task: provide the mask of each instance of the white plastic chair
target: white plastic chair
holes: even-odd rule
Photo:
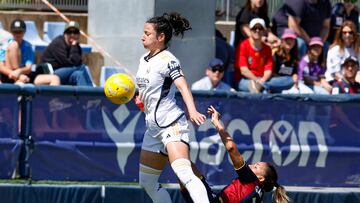
[[[33,46],[34,51],[43,51],[46,47],[48,44],[48,43],[42,40],[39,35],[36,25],[34,21],[25,21],[26,27],[26,31],[24,37],[25,40],[30,42]]]
[[[45,20],[43,29],[44,33],[43,37],[44,41],[45,41],[49,43],[55,38],[58,36],[63,34],[66,24],[65,22],[52,22],[46,21]]]
[[[88,66],[86,65],[85,64],[85,69],[88,76],[91,81],[93,87],[96,87],[96,84],[95,84],[93,79],[92,76],[91,72]]]
[[[107,78],[108,78],[112,75],[118,73],[125,73],[125,70],[123,68],[116,66],[103,66],[101,69],[100,76],[100,80],[99,82],[101,87],[103,87]]]

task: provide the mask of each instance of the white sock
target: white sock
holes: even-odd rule
[[[207,192],[205,187],[201,181],[193,172],[191,167],[191,163],[188,159],[181,158],[172,162],[171,166],[175,173],[186,188],[188,191],[194,203],[209,203],[209,198],[208,200]]]
[[[154,203],[167,203],[172,202],[169,194],[166,189],[161,187],[161,186],[158,182],[159,177],[161,173],[161,170],[157,170],[144,165],[140,164],[139,181],[140,186],[143,187]]]

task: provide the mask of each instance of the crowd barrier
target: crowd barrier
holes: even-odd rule
[[[130,202],[137,203],[152,203],[152,201],[143,189],[138,186],[99,185],[52,185],[42,184],[30,185],[8,184],[0,184],[0,201],[10,203],[64,203],[126,203]],[[331,189],[322,189],[316,188],[311,190],[287,188],[287,193],[293,202],[310,203],[351,203],[360,201],[360,193],[359,189],[353,190],[339,188]],[[181,203],[185,202],[182,197],[179,188],[169,187],[171,188],[166,188],[170,195],[173,203]],[[272,203],[272,193],[265,193],[262,203]],[[215,189],[214,191],[219,191],[219,189]]]
[[[144,115],[132,101],[125,105],[114,105],[105,98],[102,88],[63,86],[58,87],[25,85],[26,86],[0,85],[0,143],[1,147],[0,164],[0,178],[12,178],[17,166],[21,177],[42,180],[111,181],[138,182],[138,163],[142,140],[145,129]],[[281,95],[263,94],[194,92],[195,101],[199,111],[205,113],[208,106],[212,105],[219,110],[227,130],[234,139],[247,162],[268,161],[274,164],[280,175],[279,183],[288,186],[356,187],[360,186],[360,167],[356,162],[360,157],[360,95],[336,95],[332,96],[316,95]],[[191,148],[190,152],[191,158],[204,173],[211,185],[227,185],[236,175],[226,152],[215,129],[211,125],[210,118],[202,126],[196,126],[189,121],[191,138],[190,143]],[[160,179],[166,183],[176,183],[177,179],[168,166]],[[177,95],[182,107],[181,96]]]

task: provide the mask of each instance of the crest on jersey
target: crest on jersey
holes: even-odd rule
[[[248,64],[252,64],[253,58],[252,57],[248,57]]]
[[[168,68],[171,70],[169,71],[178,70],[180,69],[180,64],[176,61],[170,61],[168,65]]]

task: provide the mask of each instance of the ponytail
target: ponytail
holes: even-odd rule
[[[273,194],[273,201],[277,203],[288,203],[290,200],[291,199],[287,196],[285,188],[282,186],[277,184],[276,188]]]
[[[177,36],[181,35],[182,38],[183,36],[185,31],[192,29],[188,20],[180,15],[180,14],[176,12],[173,12],[169,14],[165,13],[166,14],[163,14],[168,16],[168,19],[171,25],[174,30],[174,35]]]
[[[177,12],[173,12],[169,14],[165,13],[161,16],[151,18],[145,22],[154,24],[154,28],[157,34],[164,33],[165,35],[165,46],[171,40],[172,36],[173,35],[177,36],[181,35],[182,38],[183,36],[185,31],[190,30],[191,28],[189,21],[178,13]]]
[[[276,203],[288,203],[290,200],[291,199],[287,196],[286,191],[284,187],[278,184],[278,175],[275,169],[272,165],[268,163],[268,168],[266,172],[264,184],[263,182],[263,190],[266,192],[271,192],[274,188],[275,187],[276,188],[273,194],[273,201]]]

